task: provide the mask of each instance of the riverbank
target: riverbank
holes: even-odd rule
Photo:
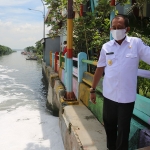
[[[0,55],[1,56],[9,55],[17,51],[13,51],[11,52],[10,52],[3,54]]]

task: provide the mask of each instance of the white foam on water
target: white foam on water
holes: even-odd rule
[[[24,94],[19,95],[11,94],[11,96],[8,92],[8,94],[2,95],[0,95],[0,104],[6,102],[10,103],[8,102],[10,101],[15,100],[19,100],[18,101],[18,102],[23,101],[27,98],[26,97]],[[16,102],[16,103],[12,103],[10,102],[12,106],[13,105],[17,105],[17,102],[17,101]],[[1,109],[1,105],[0,107]]]
[[[37,107],[40,107],[40,112],[39,109],[34,109],[33,105],[37,106],[38,104],[34,103],[29,105],[19,107],[13,111],[7,112],[6,111],[0,112],[0,141],[0,149],[5,150],[57,150],[64,150],[64,148],[61,137],[60,132],[59,125],[59,121],[57,117],[52,117],[49,113],[45,111],[45,107],[44,109],[39,106]]]
[[[18,88],[26,89],[33,92],[33,90],[28,86],[27,85],[14,83],[13,86],[20,87]]]
[[[64,150],[64,148],[61,136],[59,125],[59,118],[51,115],[49,111],[47,111],[45,107],[45,103],[35,99],[34,90],[28,86],[17,82],[15,78],[13,78],[5,73],[16,72],[18,71],[14,69],[9,69],[0,65],[0,121],[0,150]],[[29,92],[29,96],[25,95]]]
[[[11,69],[10,70],[6,70],[2,73],[6,73],[4,74],[12,72],[17,72],[19,70]]]
[[[0,74],[0,80],[6,80],[7,79],[14,80],[14,78],[12,78],[7,75]]]
[[[4,73],[4,74],[12,72],[16,72],[20,70],[14,69],[8,69],[8,66],[1,66],[0,64],[0,72]]]

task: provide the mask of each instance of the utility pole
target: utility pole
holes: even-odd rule
[[[67,88],[66,99],[69,100],[75,100],[75,96],[73,90],[73,59],[72,61],[73,53],[73,20],[74,16],[73,15],[73,0],[68,0],[68,8],[67,23]]]
[[[43,21],[44,25],[43,23],[43,38],[45,38],[45,17],[44,12],[42,12],[42,11],[29,8],[28,9],[30,10],[37,11],[41,13],[42,13],[43,17],[44,18]]]
[[[43,0],[41,0],[41,1],[43,5],[43,24],[44,22],[43,27],[43,38],[45,38],[45,6]]]

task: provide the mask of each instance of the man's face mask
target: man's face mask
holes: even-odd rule
[[[122,40],[126,35],[126,29],[119,29],[117,30],[111,30],[112,37],[117,41]]]

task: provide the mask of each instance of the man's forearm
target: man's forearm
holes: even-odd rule
[[[104,71],[104,67],[98,67],[95,72],[92,85],[92,88],[96,88],[97,85],[99,81],[102,76]]]

